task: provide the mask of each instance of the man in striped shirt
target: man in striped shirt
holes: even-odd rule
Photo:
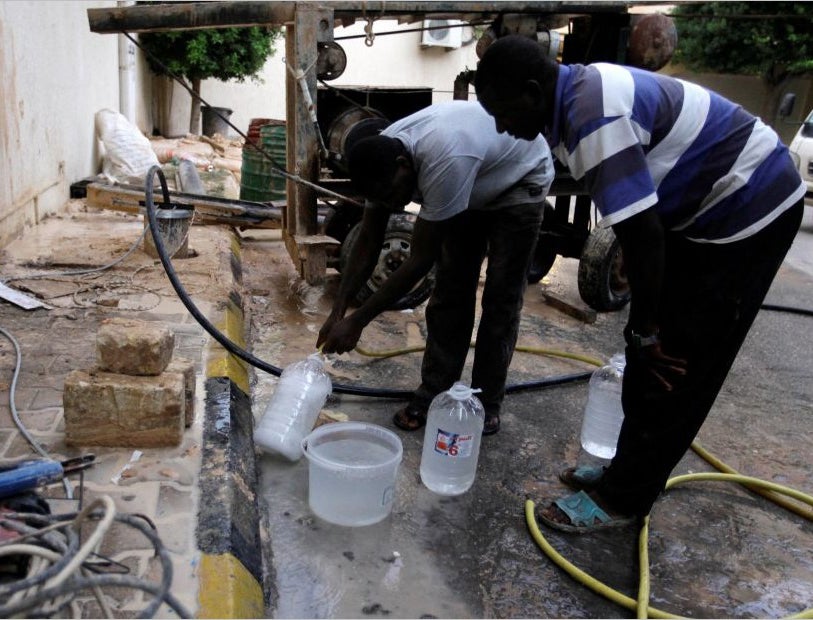
[[[620,243],[631,291],[628,323],[624,331],[627,358],[622,395],[624,418],[615,456],[607,468],[565,469],[561,480],[583,492],[554,502],[540,513],[541,520],[564,531],[580,532],[627,523],[648,514],[672,470],[690,446],[710,410],[801,222],[805,189],[786,148],[773,130],[737,105],[697,85],[645,71],[610,64],[564,65],[549,60],[535,41],[515,34],[499,40],[487,49],[477,69],[475,86],[481,104],[495,119],[497,130],[528,141],[544,134],[555,156],[585,185],[601,217],[599,226],[611,226]]]

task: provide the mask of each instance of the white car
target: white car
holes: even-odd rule
[[[789,149],[792,157],[807,187],[806,202],[808,205],[813,206],[813,111],[811,111],[797,132],[790,144]]]

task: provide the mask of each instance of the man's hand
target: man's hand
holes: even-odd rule
[[[322,344],[327,340],[330,333],[333,328],[343,317],[332,313],[325,321],[319,332],[316,344],[316,348],[319,349]]]
[[[352,316],[344,319],[337,320],[329,318],[323,326],[320,332],[317,343],[317,348],[322,344],[321,353],[336,353],[340,354],[354,349],[360,338],[363,328],[356,323]]]
[[[660,341],[653,344],[635,349],[636,355],[644,370],[664,391],[672,391],[680,377],[685,376],[687,363],[685,359],[668,356],[662,351]]]

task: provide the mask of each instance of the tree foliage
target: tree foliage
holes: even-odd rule
[[[157,75],[174,75],[187,81],[190,88],[198,96],[192,98],[190,118],[190,132],[196,132],[199,123],[200,113],[200,84],[202,80],[213,78],[218,80],[244,82],[247,78],[260,82],[259,74],[268,58],[275,52],[274,44],[280,34],[279,28],[256,27],[211,29],[146,33],[140,35],[140,42],[148,52],[147,61],[150,68]]]
[[[679,34],[675,60],[695,70],[725,73],[761,75],[771,83],[776,83],[789,74],[813,72],[813,2],[716,2],[679,4],[672,13]]]
[[[140,35],[140,41],[155,57],[148,56],[148,62],[151,70],[158,75],[168,75],[166,69],[191,81],[213,78],[223,81],[235,80],[242,83],[247,78],[256,79],[267,58],[275,52],[274,43],[280,30],[272,28],[248,27],[148,33]]]

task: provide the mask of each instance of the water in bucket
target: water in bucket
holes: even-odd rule
[[[303,452],[309,461],[309,504],[313,512],[322,519],[335,524],[347,526],[361,526],[376,523],[386,518],[392,510],[398,470],[402,456],[401,440],[392,432],[376,425],[353,422],[330,423],[319,427],[302,441]]]

